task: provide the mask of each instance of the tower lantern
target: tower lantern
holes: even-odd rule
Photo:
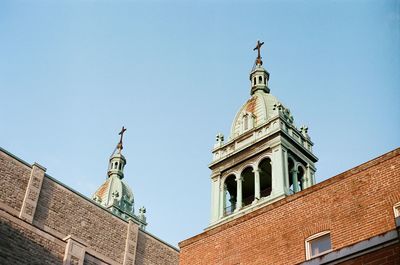
[[[267,93],[271,92],[270,91],[268,87],[269,75],[269,73],[263,68],[262,63],[263,65],[261,54],[261,46],[265,43],[263,42],[257,41],[257,45],[256,46],[253,50],[257,50],[258,54],[254,65],[252,70],[250,74],[251,88],[251,95],[253,95],[256,91],[261,90],[265,91]]]

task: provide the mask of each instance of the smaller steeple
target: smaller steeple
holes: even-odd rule
[[[251,90],[251,95],[253,95],[256,91],[260,90],[269,93],[270,89],[268,88],[269,74],[263,67],[262,64],[263,64],[261,54],[261,46],[265,43],[258,40],[256,47],[252,50],[257,50],[258,51],[258,55],[257,57],[251,73],[250,72]]]
[[[120,134],[119,132],[120,138],[120,140],[116,148],[111,156],[109,161],[108,176],[110,177],[114,175],[121,179],[125,176],[124,175],[123,171],[126,164],[126,160],[124,156],[122,155],[123,143],[123,135],[127,129],[123,127],[122,128]]]
[[[122,129],[119,133],[120,139],[109,160],[108,177],[104,183],[99,187],[92,197],[94,201],[106,208],[113,213],[127,220],[131,219],[138,223],[143,230],[147,224],[145,218],[143,208],[140,218],[135,215],[134,206],[134,196],[132,190],[124,181],[124,168],[126,164],[126,158],[122,155],[123,143],[123,136],[127,128],[122,127]]]

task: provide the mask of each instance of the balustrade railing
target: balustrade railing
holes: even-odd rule
[[[229,215],[233,213],[236,207],[235,208],[235,204],[231,204],[233,205],[230,205],[224,208],[224,216],[225,216]]]

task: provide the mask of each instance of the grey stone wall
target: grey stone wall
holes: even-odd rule
[[[106,263],[89,254],[86,254],[84,260],[83,264],[86,265],[107,265],[110,263]]]
[[[179,264],[179,257],[177,252],[171,250],[167,245],[161,244],[158,240],[151,236],[139,230],[138,239],[138,243],[136,255],[136,260],[135,264],[146,265],[156,265],[175,264]]]
[[[31,173],[32,168],[0,149],[0,264],[64,264],[66,259],[70,264],[82,262],[89,265],[124,264],[131,264],[135,258],[135,264],[142,265],[167,265],[178,264],[178,251],[168,245],[136,227],[130,229],[128,239],[128,222],[117,217],[105,209],[49,177],[45,176],[39,193],[39,197],[36,204],[32,222],[20,218],[21,209]],[[72,252],[77,251],[74,247],[68,248],[69,239],[82,246],[82,256],[78,257]],[[138,224],[131,223],[132,227]]]
[[[11,264],[15,265],[36,264],[52,264],[50,265],[62,264],[65,246],[42,236],[40,234],[25,228],[22,226],[0,215],[0,264]]]
[[[6,205],[18,211],[21,209],[22,204],[25,194],[25,190],[28,183],[31,170],[29,167],[14,159],[0,150],[0,201]]]
[[[124,249],[127,232],[127,223],[119,219],[103,209],[86,200],[63,187],[49,178],[45,178],[42,187],[34,220],[34,224],[41,228],[49,228],[59,233],[64,237],[68,235],[73,235],[83,240],[89,248],[103,254],[119,263],[123,263]]]

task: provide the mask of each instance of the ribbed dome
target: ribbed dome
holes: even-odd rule
[[[258,126],[266,122],[270,118],[278,114],[278,110],[274,108],[274,105],[279,104],[278,100],[272,95],[262,90],[256,90],[252,96],[240,109],[236,115],[231,128],[231,138],[234,138],[245,132],[250,129]],[[248,125],[244,126],[244,122],[248,121]]]
[[[132,208],[134,201],[133,192],[126,183],[115,175],[110,176],[99,188],[93,195],[93,199],[105,207],[116,206],[122,210],[131,213],[133,209]],[[117,201],[117,205],[114,204],[114,199]]]

